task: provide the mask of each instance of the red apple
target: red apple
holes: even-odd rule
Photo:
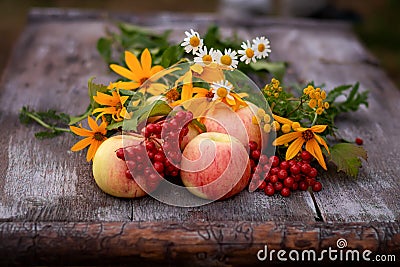
[[[253,103],[247,102],[248,106],[241,108],[235,112],[227,105],[221,102],[215,105],[209,109],[202,121],[206,127],[208,132],[215,132],[226,133],[235,137],[239,139],[246,148],[251,140],[252,141],[256,142],[260,147],[262,143],[261,132],[260,126],[252,123],[252,117],[256,114],[258,108]]]
[[[142,139],[137,137],[117,135],[109,138],[101,144],[96,153],[93,160],[93,176],[98,186],[106,193],[117,197],[132,198],[141,197],[147,194],[136,182],[135,179],[129,178],[126,176],[127,166],[125,162],[116,156],[116,151],[120,148],[130,145],[137,145]]]
[[[247,146],[249,142],[249,138],[245,127],[237,113],[230,108],[227,104],[220,102],[214,105],[209,109],[201,120],[202,123],[206,126],[207,132],[215,132],[224,133],[237,138],[245,146]]]
[[[184,150],[181,165],[181,178],[184,184],[190,192],[199,197],[212,200],[223,199],[228,198],[237,194],[243,190],[248,184],[250,179],[250,163],[248,154],[242,143],[236,138],[223,133],[213,132],[207,132],[199,135],[189,142]]]
[[[246,130],[248,137],[248,141],[253,141],[257,143],[259,148],[263,142],[262,138],[267,138],[264,136],[262,137],[262,131],[259,125],[252,122],[252,118],[257,114],[258,107],[254,104],[250,102],[247,102],[248,106],[246,107],[241,108],[235,112],[237,113],[237,114],[241,120]]]

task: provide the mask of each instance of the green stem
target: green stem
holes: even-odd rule
[[[311,124],[311,127],[315,125],[318,115],[316,112],[313,120]]]
[[[300,102],[298,106],[288,114],[287,115],[286,117],[288,117],[299,109],[303,104],[303,99],[300,98]]]
[[[53,131],[66,132],[71,132],[71,130],[69,129],[63,128],[52,126],[46,123],[42,120],[33,114],[29,112],[26,112],[26,115],[35,121],[42,126],[48,129]]]

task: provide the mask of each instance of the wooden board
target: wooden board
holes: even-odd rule
[[[400,254],[399,212],[400,208],[397,155],[400,147],[398,140],[400,126],[398,101],[400,93],[388,79],[375,60],[359,42],[346,24],[303,20],[256,20],[243,23],[221,20],[209,15],[162,14],[158,16],[118,16],[112,17],[151,27],[156,30],[173,29],[172,40],[179,41],[189,27],[203,32],[212,21],[217,22],[226,36],[236,32],[245,39],[261,34],[270,37],[273,51],[271,59],[288,61],[289,69],[285,82],[313,80],[318,84],[326,83],[328,89],[341,84],[361,81],[361,90],[370,90],[370,107],[341,117],[339,124],[343,137],[350,139],[361,136],[370,155],[356,181],[331,171],[323,175],[324,190],[318,193],[298,192],[289,198],[267,197],[260,193],[243,192],[234,198],[195,208],[181,208],[165,205],[149,197],[136,200],[119,199],[107,195],[97,188],[91,173],[91,165],[85,162],[85,154],[68,151],[77,139],[67,134],[54,139],[41,141],[32,137],[39,127],[21,125],[18,121],[18,110],[26,104],[38,110],[52,108],[64,112],[77,114],[84,111],[88,103],[86,84],[89,77],[96,76],[96,81],[105,83],[116,78],[109,71],[95,49],[97,39],[103,35],[105,27],[112,25],[101,13],[42,9],[31,11],[30,21],[15,48],[0,84],[0,121],[5,131],[0,132],[0,262],[50,264],[65,262],[70,264],[91,263],[101,254],[104,259],[101,264],[112,264],[118,257],[124,264],[145,260],[149,264],[192,262],[197,265],[257,264],[255,253],[267,243],[273,248],[322,249],[334,244],[339,237],[346,238],[350,247]]]

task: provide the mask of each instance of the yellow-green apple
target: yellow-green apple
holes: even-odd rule
[[[136,145],[144,139],[142,139],[137,137],[124,135],[118,135],[116,136],[112,136],[101,144],[96,153],[93,160],[93,176],[98,186],[105,192],[116,197],[133,198],[145,196],[146,192],[136,183],[135,179],[127,177],[126,173],[128,169],[125,161],[117,157],[116,152],[119,149],[131,145]]]
[[[181,178],[183,183],[191,193],[201,198],[213,200],[228,198],[237,194],[243,190],[248,185],[250,178],[250,163],[248,154],[242,143],[236,138],[223,133],[213,132],[206,132],[197,136],[189,142],[184,150],[181,165]]]

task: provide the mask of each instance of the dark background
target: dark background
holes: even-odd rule
[[[304,13],[304,9],[302,16],[324,19],[336,19],[348,21],[354,25],[354,30],[365,45],[378,59],[393,81],[400,87],[400,40],[400,1],[396,0],[324,0],[325,4],[320,9]],[[118,1],[106,0],[89,1],[85,0],[75,1],[58,0],[54,1],[34,0],[0,0],[0,16],[1,20],[0,27],[1,40],[0,45],[0,72],[2,72],[6,64],[12,48],[15,42],[26,24],[27,14],[31,7],[48,7],[71,8],[100,9],[115,12],[131,12],[136,13],[164,11],[181,12],[223,12],[226,8],[226,1],[232,1],[237,2],[241,0],[203,0],[199,1],[181,0],[162,0],[136,1],[122,0]],[[268,13],[258,15],[275,17],[280,16],[292,16],[285,11],[286,7],[284,2],[289,0],[269,0],[276,8],[271,8]],[[240,2],[240,7],[244,7],[250,0]],[[264,0],[253,0],[259,2]]]

